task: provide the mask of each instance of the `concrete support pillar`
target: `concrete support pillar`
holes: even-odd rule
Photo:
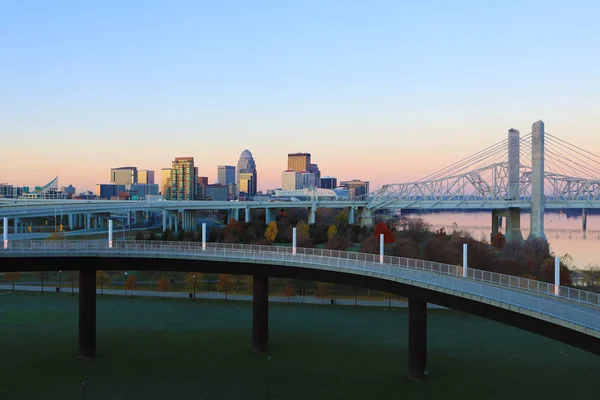
[[[355,216],[354,207],[350,207],[349,209],[348,216],[348,224],[354,224],[355,222]]]
[[[68,225],[70,230],[73,230],[75,228],[75,224],[74,215],[72,214],[68,214]]]
[[[202,223],[202,249],[205,250],[206,250],[206,240],[207,234],[206,223]]]
[[[506,235],[506,241],[522,241],[523,239],[520,226],[520,221],[521,217],[520,208],[516,207],[510,207],[507,212]]]
[[[373,212],[365,207],[361,207],[359,210],[359,223],[361,226],[372,226],[373,224]]]
[[[270,208],[266,208],[265,211],[266,218],[266,222],[267,226],[270,222],[276,221],[276,209]]]
[[[227,212],[227,223],[229,223],[234,219],[237,221],[239,221],[239,209],[229,209]]]
[[[293,227],[293,229],[292,252],[294,254],[296,254],[297,242],[297,228],[295,227]]]
[[[173,213],[174,225],[174,232],[177,233],[178,233],[179,225],[179,213],[180,212],[176,211]]]
[[[195,231],[195,212],[192,210],[184,210],[182,213],[182,226],[184,231],[186,232],[190,232]]]
[[[15,218],[13,221],[14,227],[13,231],[15,235],[16,234],[20,233],[19,230],[20,219],[19,218]]]
[[[253,351],[258,352],[264,352],[268,351],[268,277],[260,276],[254,276],[253,279]]]
[[[79,273],[79,356],[82,358],[91,358],[95,356],[96,352],[96,272],[93,270],[81,270]]]
[[[530,237],[537,238],[545,238],[544,229],[544,211],[545,207],[544,184],[545,180],[544,169],[544,122],[538,121],[532,125],[532,155],[531,188],[531,203],[530,226]]]
[[[9,218],[5,217],[3,219],[3,248],[6,249],[8,248],[8,222],[9,224],[8,219]]]
[[[424,380],[427,374],[426,367],[427,328],[427,303],[413,298],[408,298],[409,318],[409,329],[408,352],[408,379],[418,382]]]
[[[251,212],[249,207],[246,207],[245,210],[245,222],[247,223],[251,222]]]
[[[559,297],[560,291],[560,257],[556,256],[555,259],[555,295]]]
[[[492,210],[492,226],[491,237],[491,241],[492,243],[494,238],[495,238],[499,231],[499,227],[501,226],[501,221],[502,215],[505,211],[496,210]]]
[[[463,277],[467,277],[468,275],[468,245],[469,244],[465,243],[463,245],[463,260],[462,264],[463,272]]]
[[[109,218],[108,225],[108,247],[111,248],[113,247],[113,220],[110,220]]]
[[[162,215],[162,231],[165,232],[167,228],[167,219],[168,221],[167,211],[165,210],[163,210]]]
[[[92,214],[88,213],[86,215],[86,229],[90,229],[91,227],[91,215]]]
[[[508,201],[518,201],[520,198],[520,132],[515,129],[509,129],[508,134],[508,176],[509,179],[508,184]]]
[[[311,207],[309,210],[308,223],[309,225],[317,223],[316,222],[316,215],[317,209],[316,202],[313,202]]]
[[[582,228],[583,232],[586,232],[587,228],[587,216],[586,209],[582,209]]]
[[[95,217],[94,228],[100,228],[101,226],[101,217],[99,216],[97,216]]]

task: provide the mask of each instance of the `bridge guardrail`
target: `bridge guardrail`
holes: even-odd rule
[[[556,297],[554,284],[515,276],[468,268],[466,277],[463,277],[463,268],[459,266],[423,260],[392,256],[384,256],[383,263],[391,265],[455,276],[536,293],[546,296]],[[328,257],[379,263],[379,254],[373,254],[323,249],[296,247],[296,253],[321,257]],[[33,249],[39,246],[50,250],[54,245],[58,249],[63,249],[76,243],[97,248],[101,246],[107,247],[107,240],[87,241],[11,241],[10,245],[13,250],[21,248]],[[558,296],[566,300],[600,308],[600,294],[563,286],[559,286]],[[207,248],[239,250],[245,250],[291,254],[293,251],[292,247],[206,242]],[[187,249],[201,249],[203,243],[197,242],[151,241],[130,241],[114,240],[115,246],[124,245],[149,245],[153,246],[181,248],[188,245]]]
[[[85,252],[92,251],[101,253],[120,252],[130,253],[140,251],[155,253],[191,253],[210,256],[283,262],[287,261],[310,265],[317,265],[324,269],[343,272],[356,271],[364,274],[397,281],[402,279],[465,293],[545,315],[600,332],[600,314],[577,308],[574,304],[561,304],[559,300],[570,300],[566,297],[556,296],[548,297],[534,296],[527,292],[536,292],[518,283],[512,286],[510,281],[502,287],[501,279],[496,283],[494,276],[503,276],[485,271],[478,271],[483,273],[479,280],[476,273],[468,279],[462,278],[462,267],[426,261],[387,256],[381,264],[378,255],[330,250],[297,248],[296,254],[292,254],[292,249],[288,247],[207,243],[207,249],[202,252],[202,244],[198,242],[126,241],[113,241],[113,248],[109,249],[106,239],[93,241],[56,241],[46,242],[34,241],[12,242],[9,252]],[[527,280],[527,286],[532,282],[547,285],[553,289],[553,285],[542,282]],[[481,282],[494,284],[482,286]],[[528,291],[519,293],[520,288]],[[539,289],[538,285],[532,289]],[[505,277],[520,279],[503,275]]]

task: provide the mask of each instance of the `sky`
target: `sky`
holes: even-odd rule
[[[287,168],[287,153],[309,151],[324,176],[371,181],[371,188],[417,179],[506,138],[511,126],[527,134],[536,120],[543,119],[547,132],[600,155],[600,23],[600,1],[419,1],[381,0],[191,1],[173,0],[83,1],[0,1],[0,182],[31,186],[44,184],[59,175],[59,186],[73,184],[79,192],[109,181],[109,168],[130,165],[158,171],[177,157],[193,156],[201,174],[215,183],[218,165],[235,165],[243,149],[249,149],[256,158],[259,190],[281,187],[281,172]]]

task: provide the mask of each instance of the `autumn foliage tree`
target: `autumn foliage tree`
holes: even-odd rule
[[[334,224],[330,225],[327,232],[327,236],[328,240],[330,240],[337,235],[337,228]]]
[[[294,287],[289,283],[287,284],[286,284],[282,292],[282,295],[288,299],[288,306],[290,302],[290,298],[295,295]]]
[[[235,219],[231,219],[231,220],[225,227],[223,231],[224,238],[224,242],[229,243],[239,243],[243,232],[244,232],[244,225],[240,222]]]
[[[124,285],[125,293],[127,294],[128,289],[129,290],[131,295],[133,294],[133,290],[135,290],[137,286],[136,278],[135,276],[130,274],[127,278]]]
[[[156,290],[163,293],[163,298],[166,291],[167,292],[168,292],[170,287],[170,283],[166,276],[166,275],[163,274],[160,279],[157,283],[157,287]]]
[[[109,285],[111,281],[111,279],[109,275],[104,271],[98,270],[96,273],[96,284],[101,286],[101,295],[103,295],[103,289],[105,285]]]
[[[334,285],[330,283],[318,282],[317,284],[316,293],[316,297],[321,299],[323,304],[329,293],[329,288],[333,286]]]
[[[217,288],[219,292],[224,292],[225,294],[225,298],[227,301],[227,295],[229,291],[231,291],[234,285],[234,281],[232,275],[230,274],[219,274],[217,285]]]
[[[12,283],[12,291],[14,294],[15,288],[15,281],[19,280],[20,276],[20,273],[18,272],[7,272],[6,274],[5,272],[4,279],[6,281],[11,281]]]
[[[394,235],[387,225],[383,221],[379,221],[381,222],[378,222],[375,228],[374,235],[377,239],[379,239],[381,234],[385,235],[384,236],[384,244],[388,245],[391,244],[395,243],[395,239]]]
[[[498,248],[503,248],[506,244],[506,239],[504,235],[500,232],[498,232],[492,239],[492,243],[493,247]]]
[[[265,239],[266,239],[271,242],[274,242],[278,234],[278,229],[277,224],[275,221],[271,221],[268,225],[266,230],[265,233]]]
[[[305,221],[301,220],[297,223],[296,227],[297,233],[298,238],[308,238],[310,237],[309,232],[309,227]]]

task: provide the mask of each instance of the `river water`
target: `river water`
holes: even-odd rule
[[[600,215],[587,215],[587,230],[583,232],[581,215],[562,213],[547,213],[544,220],[546,237],[550,245],[550,249],[558,255],[570,254],[573,258],[575,267],[585,269],[588,264],[600,264]],[[406,214],[407,217],[419,216],[429,223],[432,229],[436,230],[442,227],[450,234],[455,228],[471,233],[475,239],[485,238],[488,242],[490,241],[492,220],[491,213],[486,212],[468,213],[434,213]],[[521,213],[521,230],[524,238],[528,238],[530,214]],[[499,229],[504,233],[506,219],[503,219],[503,226]]]

